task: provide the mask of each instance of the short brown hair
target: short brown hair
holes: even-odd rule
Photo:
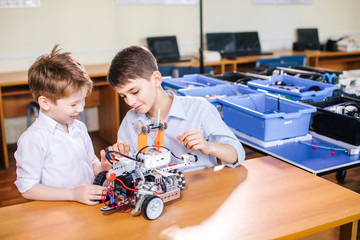
[[[108,74],[108,78],[109,84],[113,87],[117,86],[121,86],[127,83],[131,80],[141,78],[149,80],[154,71],[158,71],[158,68],[156,60],[152,53],[144,47],[138,46],[131,46],[120,51],[116,55],[112,61]]]
[[[31,66],[28,71],[28,81],[33,97],[37,101],[40,96],[45,96],[55,103],[58,99],[66,97],[72,93],[78,91],[84,86],[88,86],[88,92],[91,92],[93,85],[92,81],[86,72],[84,68],[69,52],[61,53],[56,44],[49,55],[40,56]]]

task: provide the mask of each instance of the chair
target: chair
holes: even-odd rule
[[[32,102],[28,104],[27,109],[27,127],[29,127],[31,125],[32,121],[32,116],[31,111],[32,111],[35,118],[37,118],[39,114],[39,110],[40,108],[38,104],[39,103],[33,102]]]
[[[270,68],[282,67],[301,66],[305,66],[306,64],[306,55],[295,55],[291,56],[282,56],[278,58],[261,58],[257,59],[255,66],[255,68],[265,67]]]
[[[39,112],[40,108],[38,103],[34,102],[32,102],[28,104],[27,109],[27,127],[31,127],[30,126],[32,123],[32,112],[35,118],[36,118],[39,116]],[[85,124],[86,122],[85,115],[85,111],[82,111],[80,114],[81,122],[82,120]]]

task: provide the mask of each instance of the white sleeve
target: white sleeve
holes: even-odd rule
[[[84,136],[84,141],[87,154],[88,158],[87,161],[88,161],[92,164],[96,162],[99,162],[99,160],[95,154],[95,153],[92,141],[90,137],[85,124],[83,123],[81,123],[81,131],[83,132]]]
[[[133,128],[133,122],[136,121],[136,118],[133,112],[135,110],[129,110],[126,115],[123,119],[119,128],[117,136],[117,141],[128,141],[130,145],[130,152],[134,153],[137,152],[137,136]]]
[[[204,130],[206,136],[204,136],[207,140],[221,144],[228,144],[234,147],[237,153],[238,157],[238,161],[235,163],[229,163],[221,162],[225,165],[231,167],[235,167],[245,160],[245,153],[244,149],[242,145],[235,135],[221,118],[219,113],[215,106],[211,105],[206,109],[203,120],[202,119]]]
[[[30,133],[28,132],[24,132],[18,141],[18,147],[14,155],[17,163],[17,170],[16,168],[17,179],[15,183],[20,193],[24,193],[35,185],[41,183],[41,179],[42,171],[44,164],[47,146],[47,142],[41,135],[34,132]]]

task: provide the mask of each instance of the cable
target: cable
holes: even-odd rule
[[[203,86],[204,87],[208,87],[209,85],[201,83],[189,81],[183,80],[179,80],[180,82],[184,82],[188,84],[184,86],[189,86],[189,84]]]
[[[123,181],[118,178],[115,178],[115,180],[119,181],[123,186],[125,188],[128,190],[135,192],[136,192],[140,191],[137,189],[133,189],[126,186],[123,182]]]
[[[251,100],[254,105],[254,106],[255,109],[253,110],[258,111],[257,109],[257,105],[251,94],[248,94],[247,97]]]
[[[135,157],[137,160],[138,161],[141,161],[139,160],[138,160],[138,156],[141,152],[143,150],[146,148],[154,147],[157,148],[163,148],[167,150],[171,153],[171,155],[178,159],[182,159],[174,154],[173,153],[169,148],[163,146],[159,147],[161,146],[151,145],[147,145],[149,146],[146,146],[140,149],[137,153]]]
[[[317,148],[325,149],[329,150],[338,151],[342,151],[346,152],[347,150],[343,148],[328,147],[314,144],[309,143],[301,141],[299,141],[300,143],[310,146]]]
[[[166,147],[161,147],[163,148],[169,151],[170,151],[171,155],[178,159],[182,159],[174,154],[173,153],[170,149]]]
[[[236,95],[241,95],[243,94],[238,91],[227,85],[226,86],[226,87],[236,93]]]
[[[129,156],[116,151],[109,151],[108,146],[105,150],[106,155],[106,159],[113,165],[112,161],[111,163],[112,157],[111,158],[110,153],[114,153],[124,157],[130,159],[134,161],[139,161],[135,158],[133,158]]]
[[[108,153],[114,153],[124,157],[132,160],[137,161],[136,159],[129,156],[116,151],[108,151]]]

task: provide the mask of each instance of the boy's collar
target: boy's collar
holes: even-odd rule
[[[171,106],[170,109],[167,119],[170,117],[174,117],[182,119],[186,119],[186,115],[182,104],[180,99],[174,92],[170,90],[166,90],[166,92],[169,96],[173,97],[173,101]],[[147,118],[146,114],[142,114],[138,113],[134,108],[133,110],[137,117],[135,118],[140,119],[146,122],[146,121],[151,120]],[[165,121],[166,123],[166,120]]]
[[[55,129],[62,129],[60,130],[64,131],[63,127],[56,121],[41,111],[39,111],[39,115],[38,117],[39,121],[43,122],[51,133],[53,133],[57,130]],[[73,125],[73,124],[69,125],[68,126],[69,132]]]
[[[172,104],[167,118],[172,117],[176,117],[182,119],[186,119],[186,114],[184,110],[183,106],[180,99],[175,93],[170,90],[167,90],[166,93],[170,96],[174,98]]]

